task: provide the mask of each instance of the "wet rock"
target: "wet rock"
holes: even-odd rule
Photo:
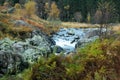
[[[73,40],[72,39],[71,44],[78,41],[80,38],[79,36],[75,36]]]
[[[74,35],[76,34],[72,31],[68,31],[67,34],[70,35]]]
[[[80,47],[83,43],[84,42],[78,41],[75,46],[76,49]]]
[[[49,37],[40,30],[38,29],[37,31],[36,29],[32,31],[31,36],[32,37],[36,36],[40,36],[51,45],[55,45],[55,41],[50,37]]]
[[[77,40],[81,38],[77,35],[77,37],[76,35],[74,39],[78,39]]]
[[[51,41],[49,43],[52,45],[56,45],[56,43],[51,37],[47,40]]]
[[[64,49],[61,47],[56,45],[56,46],[53,47],[53,52],[55,53],[59,53],[64,52]]]

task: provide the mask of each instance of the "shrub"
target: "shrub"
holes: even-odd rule
[[[14,7],[15,7],[16,10],[15,13],[17,16],[20,16],[21,14],[24,15],[20,12],[22,12],[21,8],[22,9],[20,4],[16,3]]]
[[[36,3],[33,1],[28,1],[25,5],[26,15],[29,19],[31,16],[31,15],[35,14],[36,10],[36,6],[35,8]]]
[[[17,9],[21,9],[21,5],[18,3],[16,3],[14,7]]]
[[[113,63],[114,63],[114,68],[117,74],[118,79],[120,79],[120,41],[114,41],[109,48],[109,55],[111,55]]]

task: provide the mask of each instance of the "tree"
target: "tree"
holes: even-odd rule
[[[98,3],[98,9],[95,14],[95,22],[99,24],[100,24],[100,38],[104,37],[102,36],[106,37],[107,33],[107,28],[109,27],[108,24],[108,23],[112,22],[112,20],[114,17],[114,10],[115,10],[113,2],[109,2],[105,1],[106,2],[102,1]],[[106,28],[106,33],[104,36],[102,30],[104,29],[102,28]]]
[[[90,23],[91,21],[91,17],[90,13],[88,13],[87,18],[87,22]]]
[[[36,9],[37,11],[36,12],[39,17],[45,19],[47,19],[46,15],[47,17],[47,15],[45,11],[45,3],[48,1],[46,0],[34,0],[36,3]]]
[[[4,5],[3,4],[5,1],[6,0],[1,0],[0,3],[0,5]]]
[[[59,10],[55,2],[53,2],[51,6],[51,8],[48,19],[51,20],[58,20],[59,18],[60,11]]]

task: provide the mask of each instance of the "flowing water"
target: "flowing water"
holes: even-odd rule
[[[98,38],[99,37],[97,33],[98,31],[99,33],[99,29],[97,28],[61,28],[57,33],[53,35],[52,39],[56,42],[56,45],[61,47],[66,51],[68,52],[76,50],[75,49],[75,45],[76,45],[78,41],[85,42],[89,42],[94,40]]]

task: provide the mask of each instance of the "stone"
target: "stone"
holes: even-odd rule
[[[40,36],[46,40],[44,41],[46,41],[51,45],[55,45],[55,41],[50,37],[49,37],[44,33],[40,30],[38,29],[37,31],[36,29],[32,31],[31,36],[32,37],[34,37],[36,34],[36,36]]]
[[[72,31],[68,31],[67,34],[70,35],[74,35],[76,34]]]
[[[14,52],[17,53],[23,53],[25,49],[24,49],[26,44],[23,42],[16,42],[18,43],[14,43],[12,47]]]
[[[64,52],[64,49],[62,47],[55,45],[53,48],[53,52],[55,53],[59,53]]]
[[[16,8],[12,7],[8,9],[8,13],[12,13],[16,10],[14,9]]]
[[[8,51],[11,52],[21,55],[24,59],[26,61],[31,63],[32,60],[32,62],[36,61],[39,56],[48,56],[49,53],[52,53],[52,47],[50,46],[55,45],[55,41],[42,32],[43,31],[38,30],[34,30],[31,34],[33,35],[29,38],[25,39],[25,41],[15,41],[11,40],[8,38],[6,38],[0,41],[0,50]]]
[[[29,63],[33,63],[33,62],[37,61],[40,56],[45,56],[47,57],[51,52],[52,54],[52,49],[51,45],[52,47],[55,43],[54,40],[49,37],[41,31],[39,30],[35,30],[31,33],[31,37],[27,38],[23,41],[12,40],[8,38],[6,38],[2,40],[0,40],[0,72],[1,76],[3,73],[3,75],[8,73],[9,74],[14,74],[20,72],[29,66]]]
[[[86,36],[88,38],[96,36],[99,36],[100,35],[100,31],[97,29],[98,30],[93,30],[87,33]]]
[[[22,26],[31,27],[33,27],[31,25],[22,20],[18,20],[14,21],[14,27]]]
[[[0,74],[6,74],[10,73],[8,74],[16,73],[20,71],[20,70],[18,69],[22,67],[20,66],[23,62],[24,63],[23,59],[21,55],[12,53],[13,52],[5,51],[0,51]],[[23,70],[25,67],[22,66]]]
[[[75,47],[76,49],[80,47],[83,43],[79,40],[76,44]]]

